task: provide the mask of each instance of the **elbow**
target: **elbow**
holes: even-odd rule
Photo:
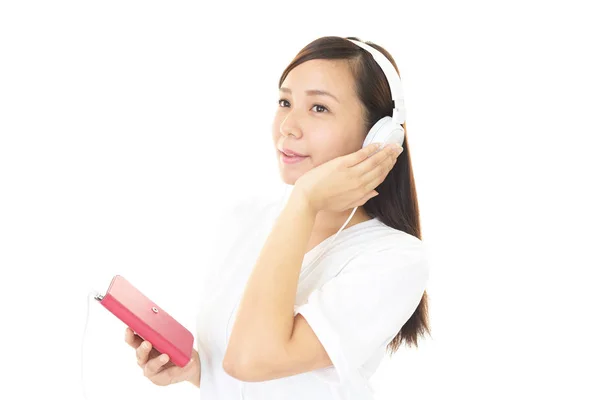
[[[236,342],[230,339],[229,343],[226,350],[222,363],[222,367],[225,372],[232,377],[239,380],[243,380],[242,373],[247,363],[247,356],[242,356],[244,353],[240,347],[236,345]]]
[[[244,358],[240,357],[236,358],[232,357],[226,357],[223,361],[222,366],[224,371],[230,376],[240,381],[247,382],[261,382],[269,379],[269,369],[263,364],[259,364],[254,360],[250,358]]]
[[[228,358],[224,358],[223,360],[222,367],[225,372],[230,376],[239,380],[242,380],[239,378],[238,371],[239,369],[235,366],[235,362],[230,357]]]
[[[222,365],[223,370],[230,376],[238,380],[243,381],[250,381],[248,375],[248,371],[252,371],[252,367],[248,359],[248,358],[235,355],[228,355],[227,353],[223,360]]]
[[[246,382],[259,382],[271,379],[271,375],[277,366],[274,360],[282,360],[281,353],[282,346],[265,346],[265,343],[255,344],[251,346],[247,346],[243,349],[234,342],[230,340],[222,363],[222,367],[225,372],[232,377],[238,380]],[[259,353],[251,351],[249,349],[260,349]]]

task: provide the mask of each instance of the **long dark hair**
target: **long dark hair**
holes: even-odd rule
[[[347,60],[355,80],[355,90],[366,111],[366,115],[363,115],[365,138],[369,128],[384,116],[392,116],[393,105],[390,88],[385,75],[370,53],[345,39],[359,40],[377,49],[388,58],[400,76],[398,68],[392,57],[384,48],[368,41],[363,41],[355,37],[326,36],[317,39],[305,46],[285,69],[279,80],[279,88],[290,71],[297,66],[307,61],[315,59],[338,60],[343,59]],[[376,189],[379,195],[368,200],[363,207],[366,213],[371,217],[376,217],[386,225],[405,232],[421,239],[419,211],[416,189],[411,164],[410,150],[406,130],[406,123],[403,123],[405,134],[402,153],[398,158],[395,165],[386,178]],[[388,346],[390,353],[395,353],[404,340],[408,346],[414,345],[418,347],[417,338],[426,332],[431,334],[429,325],[427,292],[425,291],[417,308]]]

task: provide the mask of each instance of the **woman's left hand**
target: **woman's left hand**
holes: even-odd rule
[[[378,149],[379,144],[375,143],[349,154],[328,161],[310,170],[304,174],[296,181],[294,190],[298,190],[304,197],[314,212],[325,210],[340,212],[363,205],[371,198],[378,194],[374,189],[381,184],[394,165],[403,148],[400,146],[395,149],[396,145],[388,145],[373,155]]]

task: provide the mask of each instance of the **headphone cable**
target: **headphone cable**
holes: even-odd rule
[[[93,290],[88,293],[87,298],[87,308],[85,324],[83,333],[82,337],[81,352],[81,380],[82,388],[84,399],[88,399],[85,388],[84,373],[84,347],[87,329],[89,318],[90,304],[92,297],[96,300],[101,301],[103,297],[101,294],[94,290]]]

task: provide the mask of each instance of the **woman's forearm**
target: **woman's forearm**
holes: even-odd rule
[[[246,285],[245,289],[232,330],[225,358],[227,364],[234,368],[243,368],[256,362],[260,363],[263,359],[271,359],[287,345],[292,334],[294,322],[294,305],[301,266],[316,218],[317,212],[311,208],[302,194],[294,190],[284,209],[279,216],[260,254]]]

